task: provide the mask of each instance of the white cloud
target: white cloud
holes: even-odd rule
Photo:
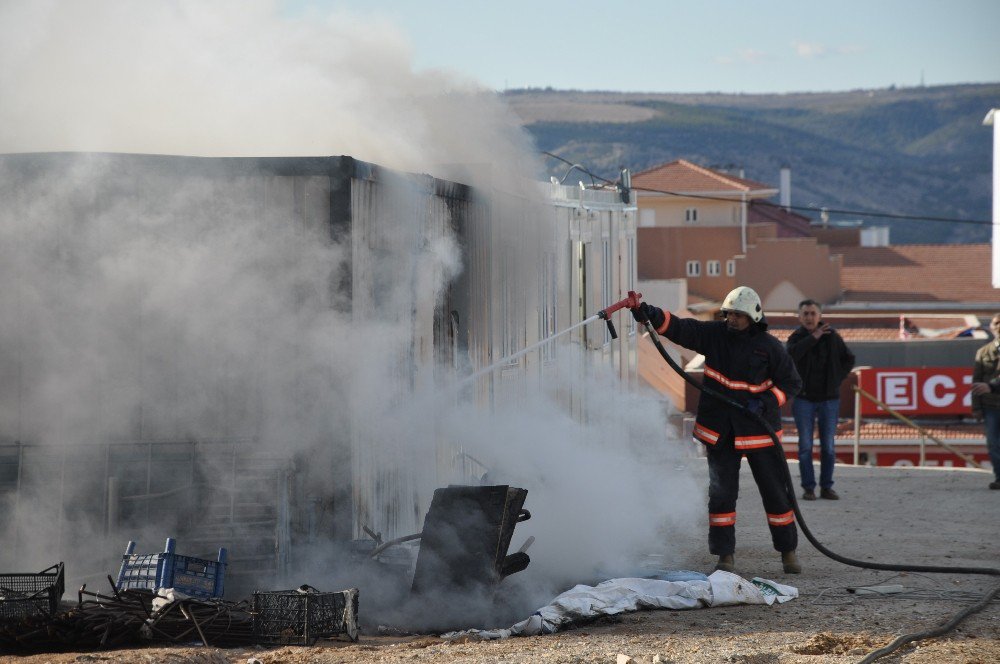
[[[756,64],[768,59],[769,55],[766,52],[753,48],[738,49],[734,54],[716,56],[715,62],[724,65],[729,65],[745,63],[748,64]]]
[[[835,46],[830,46],[820,43],[795,40],[790,44],[798,57],[810,59],[825,57],[833,55],[852,55],[864,52],[866,47],[856,44],[850,44]]]
[[[793,41],[792,46],[799,57],[807,58],[820,57],[826,55],[828,51],[826,46],[822,44],[799,41]]]
[[[837,53],[843,55],[848,55],[859,54],[864,52],[868,49],[864,46],[859,44],[850,44],[838,47]]]

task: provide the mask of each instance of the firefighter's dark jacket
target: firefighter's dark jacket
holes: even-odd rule
[[[762,416],[781,438],[781,407],[788,399],[797,395],[802,384],[794,364],[781,342],[765,331],[767,326],[753,323],[747,331],[728,331],[726,321],[703,321],[676,317],[665,311],[665,321],[657,331],[668,339],[705,356],[704,385],[739,403],[747,404],[758,399]],[[705,444],[712,445],[732,433],[736,450],[751,451],[772,446],[773,442],[764,426],[750,415],[704,393],[700,400],[693,436]]]

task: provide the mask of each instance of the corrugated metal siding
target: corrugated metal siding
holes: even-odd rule
[[[626,296],[629,290],[635,290],[636,272],[635,250],[636,208],[623,203],[616,192],[587,190],[555,185],[550,188],[550,200],[556,211],[557,227],[562,230],[561,264],[568,275],[567,283],[558,292],[569,295],[561,309],[567,313],[561,328],[572,326]],[[570,334],[570,342],[590,349],[589,361],[614,367],[626,389],[637,384],[635,345],[636,326],[627,310],[615,314],[613,320],[620,338],[612,342],[605,325],[594,324]],[[575,409],[576,416],[583,417],[583,413]]]
[[[0,553],[0,566],[8,571],[15,560],[75,560],[74,577],[92,573],[103,579],[128,539],[136,539],[147,553],[159,550],[166,535],[179,536],[184,554],[213,559],[219,546],[230,549],[230,574],[236,577],[272,577],[281,572],[288,551],[287,526],[279,522],[279,514],[289,500],[285,478],[289,471],[288,460],[268,455],[247,441],[151,441],[143,443],[119,443],[55,445],[0,445],[0,458],[17,458],[18,471],[14,487],[0,487],[8,510],[0,521],[5,537]],[[112,486],[116,487],[117,501],[112,501]]]
[[[381,395],[393,407],[404,408],[414,393],[430,394],[442,377],[434,373],[453,365],[454,333],[449,299],[440,286],[446,282],[440,264],[428,253],[436,242],[453,236],[454,217],[468,215],[472,204],[428,176],[403,176],[381,173],[376,177],[352,181],[352,243],[354,316],[360,320],[377,320],[392,312],[386,323],[392,325],[394,342],[383,351],[392,355],[391,374]],[[352,428],[352,483],[354,506],[354,537],[363,537],[363,526],[392,537],[420,531],[429,499],[442,477],[451,477],[456,449],[433,432],[433,417],[411,424],[427,428],[386,439],[384,430],[377,432],[356,416]],[[397,300],[388,302],[385,297],[392,292]]]
[[[388,307],[394,313],[392,342],[381,351],[394,358],[380,397],[403,406],[416,389],[442,385],[487,366],[572,325],[624,296],[635,281],[635,209],[618,203],[616,193],[557,187],[523,196],[481,191],[424,176],[399,174],[348,158],[317,159],[225,160],[106,155],[107,179],[94,190],[78,193],[62,224],[85,223],[127,199],[154,214],[163,206],[178,216],[231,215],[273,224],[292,224],[303,235],[329,227],[333,237],[351,234],[349,274],[330,286],[349,290],[351,315],[357,320],[378,320]],[[158,370],[187,376],[189,385],[214,406],[214,438],[264,446],[272,444],[260,427],[269,405],[264,386],[278,380],[261,365],[220,345],[206,366],[184,356],[177,330],[142,316],[145,293],[137,290],[118,305],[128,328],[118,358],[94,374],[84,423],[74,431],[77,439],[87,440],[87,431],[103,431],[105,419],[130,422],[119,439],[155,457],[169,457],[191,423],[206,414],[184,411],[178,396],[143,378]],[[420,439],[436,441],[434,449],[416,449],[401,435],[381,440],[357,418],[347,432],[317,432],[314,456],[302,471],[337,498],[336,508],[351,524],[337,536],[360,536],[364,524],[390,537],[419,531],[433,488],[447,482],[477,482],[488,469],[463,449],[463,441],[447,440],[434,432],[430,416]],[[569,371],[555,364],[555,345],[572,344],[588,349],[588,362],[614,366],[627,386],[635,383],[635,328],[627,311],[616,318],[620,339],[611,343],[602,324],[579,330],[481,378],[469,390],[474,401],[486,407],[524,401],[526,374]],[[0,368],[8,389],[0,404],[0,432],[20,440],[22,425],[43,420],[46,414],[20,395],[38,359],[6,350]],[[87,492],[105,508],[106,478],[115,472],[124,496],[157,489],[148,477],[151,460],[125,455],[115,467],[94,461],[78,466],[101,480]],[[50,155],[0,179],[0,216],[18,215],[33,202],[32,178],[73,167]],[[27,463],[13,463],[4,455],[0,499],[11,502],[3,483],[60,474],[68,456],[48,459],[36,448]],[[427,243],[453,236],[461,247],[463,271],[442,293],[432,286],[445,282],[438,263],[427,259]],[[298,511],[273,528],[286,556],[289,521],[312,524],[311,504],[325,497],[310,494],[299,477]],[[584,366],[565,397],[568,408],[583,419]],[[128,414],[108,411],[120,393],[141,394],[140,407]],[[231,322],[267,339],[270,322],[252,314]],[[0,310],[17,311],[26,284],[17,284],[0,294]],[[72,492],[38,498],[65,519],[65,501]],[[305,380],[277,387],[298,391],[294,402],[303,403],[313,387]],[[197,195],[174,201],[179,179],[197,183]],[[179,452],[167,475],[181,481],[186,457]],[[350,453],[333,461],[324,456],[341,442],[349,442]],[[0,326],[28,325],[22,316],[3,317]],[[72,274],[59,272],[56,260],[51,277],[71,283]],[[123,503],[122,517],[130,521],[137,513]],[[332,304],[339,305],[346,293],[332,292]],[[53,302],[74,315],[71,302]],[[338,494],[349,488],[350,507]],[[11,466],[24,477],[9,479]],[[152,352],[173,346],[177,353]],[[397,299],[387,303],[385,293],[395,293]],[[283,340],[294,350],[299,340]]]
[[[109,310],[88,308],[88,301],[77,301],[76,281],[81,273],[117,268],[97,248],[79,240],[100,223],[124,242],[155,243],[172,223],[200,220],[207,229],[215,219],[260,221],[266,224],[292,224],[299,235],[327,229],[330,218],[330,176],[323,173],[276,174],[255,160],[226,161],[132,155],[52,155],[8,155],[0,158],[0,219],[4,232],[18,231],[3,243],[2,259],[22,276],[7,283],[0,293],[0,335],[7,340],[24,340],[36,334],[59,333],[61,346],[80,357],[47,357],[12,343],[4,343],[0,372],[5,389],[0,394],[0,453],[4,470],[0,479],[0,560],[7,570],[12,559],[80,559],[96,549],[104,552],[90,569],[73,569],[72,574],[106,570],[128,538],[151,536],[148,545],[159,549],[164,535],[180,535],[184,554],[197,555],[222,545],[230,546],[233,573],[265,570],[275,573],[288,555],[289,522],[278,522],[288,500],[287,459],[267,455],[285,440],[262,440],[261,421],[267,409],[266,386],[279,378],[266,374],[264,359],[219,343],[194,357],[186,354],[182,329],[150,313],[149,298],[163,296],[138,287],[120,294]],[[82,386],[71,403],[57,406],[60,416],[73,415],[58,429],[43,426],[53,421],[52,403],[38,397],[39,375],[71,361]],[[28,279],[39,279],[37,257],[17,253],[34,233],[51,233],[57,241],[41,285]],[[262,340],[272,324],[260,311],[242,310],[222,324]],[[46,201],[54,182],[71,190],[36,228],[16,223]],[[81,336],[80,331],[92,331],[105,321],[114,346],[103,349],[102,362],[88,362],[88,344],[109,342]],[[54,294],[43,311],[60,326],[21,314],[40,293]],[[109,478],[117,480],[119,526],[109,525]],[[163,265],[162,281],[185,278]],[[201,400],[180,399],[179,384]],[[43,441],[25,434],[30,431],[46,431]],[[150,232],[145,219],[163,222]],[[89,179],[83,188],[76,184],[84,171]],[[203,432],[197,442],[189,438],[191,430]],[[295,382],[290,389],[307,390],[307,384]],[[281,343],[295,347],[295,336]]]

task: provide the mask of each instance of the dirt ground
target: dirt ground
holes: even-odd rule
[[[451,662],[625,662],[629,656],[635,662],[787,664],[856,662],[899,635],[939,626],[1000,582],[1000,576],[899,573],[854,568],[824,557],[803,539],[799,550],[804,572],[796,577],[782,574],[778,554],[771,549],[761,507],[748,472],[744,471],[736,572],[747,578],[760,576],[798,587],[801,597],[782,605],[725,607],[688,611],[644,611],[602,620],[554,635],[491,641],[445,641],[434,635],[398,637],[362,635],[357,643],[326,641],[311,647],[254,648],[226,650],[199,647],[165,648],[0,657],[0,662],[26,664],[82,662],[203,663],[321,664],[410,661],[424,663]],[[1000,491],[988,491],[989,474],[965,470],[838,466],[835,477],[841,500],[802,503],[806,522],[822,543],[843,556],[875,562],[1000,568]],[[943,637],[906,646],[880,662],[985,664],[1000,661],[1000,599]],[[848,587],[901,584],[904,592],[885,596],[864,596],[849,592]],[[713,561],[706,551],[682,562],[680,568],[710,571]],[[706,533],[692,533],[688,536],[701,543]]]

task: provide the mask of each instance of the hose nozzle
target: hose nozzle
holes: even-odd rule
[[[641,300],[642,294],[634,291],[629,291],[627,297],[613,304],[598,312],[598,316],[606,321],[611,339],[618,339],[617,334],[610,317],[613,313],[623,308],[633,308],[639,305]]]
[[[623,308],[634,308],[640,305],[642,294],[634,291],[629,291],[627,297],[613,304],[598,312],[598,316],[606,320],[610,320],[610,315],[615,312]]]

